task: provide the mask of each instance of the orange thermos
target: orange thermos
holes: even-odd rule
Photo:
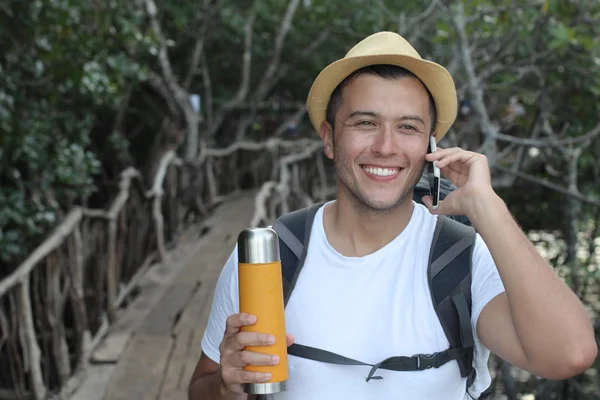
[[[249,383],[244,385],[244,392],[250,394],[267,395],[285,391],[288,378],[288,366],[286,336],[282,276],[278,234],[270,228],[249,228],[242,231],[238,237],[239,311],[257,316],[257,321],[254,325],[242,327],[242,331],[251,331],[265,333],[274,335],[276,339],[274,345],[245,347],[247,351],[278,355],[280,360],[278,364],[269,366],[246,366],[245,370],[259,372],[269,372],[273,375],[267,383]]]

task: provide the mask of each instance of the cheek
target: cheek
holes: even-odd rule
[[[349,157],[357,157],[363,153],[368,152],[372,147],[374,141],[372,135],[362,134],[364,135],[348,135],[348,140],[345,141],[343,145],[343,152]]]
[[[424,160],[425,155],[427,151],[427,147],[428,143],[424,141],[422,137],[418,136],[412,136],[406,135],[398,137],[397,148],[402,152],[410,159],[414,161],[420,161]]]
[[[360,154],[366,148],[365,144],[361,143],[360,139],[349,135],[344,135],[342,138],[340,134],[333,143],[333,153],[338,160],[344,159],[345,161],[350,160],[354,158]]]

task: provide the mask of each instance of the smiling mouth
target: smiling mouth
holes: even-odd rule
[[[367,172],[368,173],[372,175],[383,177],[386,177],[393,176],[399,173],[401,169],[399,168],[388,168],[371,166],[365,165],[361,165],[361,168]]]

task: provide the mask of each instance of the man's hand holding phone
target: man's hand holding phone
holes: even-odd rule
[[[431,213],[443,215],[464,215],[472,220],[473,212],[481,209],[483,205],[488,203],[497,197],[491,185],[491,175],[489,166],[486,156],[482,154],[465,150],[457,147],[453,148],[437,148],[432,146],[431,151],[426,156],[432,184],[432,197],[427,196],[423,199]],[[439,186],[435,184],[435,169],[455,185],[457,189],[448,194],[443,201],[438,201],[438,206],[434,207],[433,193],[437,189],[437,194],[439,198]]]

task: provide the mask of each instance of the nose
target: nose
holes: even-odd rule
[[[386,157],[395,154],[394,145],[394,141],[393,134],[392,130],[388,128],[382,127],[382,129],[375,135],[373,144],[372,145],[372,151],[379,156]]]

